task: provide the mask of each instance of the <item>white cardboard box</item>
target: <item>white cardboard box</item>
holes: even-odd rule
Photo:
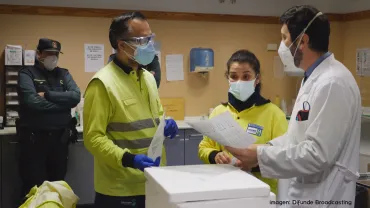
[[[189,166],[178,166],[149,168],[145,169],[145,175],[147,179],[146,186],[146,208],[223,208],[227,207],[238,208],[243,208],[250,203],[255,208],[262,208],[273,207],[276,205],[271,205],[269,201],[274,201],[276,197],[270,190],[269,186],[252,175],[230,165],[191,165]]]

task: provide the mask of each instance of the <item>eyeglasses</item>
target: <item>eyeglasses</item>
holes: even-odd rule
[[[143,37],[132,37],[127,39],[123,39],[123,40],[128,42],[134,45],[137,45],[142,46],[146,45],[151,41],[154,39],[155,35],[153,32],[151,35]]]

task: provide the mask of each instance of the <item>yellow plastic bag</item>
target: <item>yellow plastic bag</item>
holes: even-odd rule
[[[76,208],[77,201],[79,200],[78,196],[74,194],[73,190],[71,188],[67,183],[63,181],[59,181],[53,182],[45,181],[40,187],[34,186],[27,195],[27,201],[18,208]]]

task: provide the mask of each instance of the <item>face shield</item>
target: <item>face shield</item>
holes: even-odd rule
[[[154,40],[155,34],[151,34],[150,36],[142,37],[133,37],[128,39],[124,39],[126,45],[127,44],[134,52],[134,54],[130,54],[125,51],[124,51],[128,57],[137,62],[138,64],[146,66],[152,62],[155,56]]]

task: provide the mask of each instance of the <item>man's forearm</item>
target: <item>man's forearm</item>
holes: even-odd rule
[[[45,98],[49,101],[55,103],[55,104],[66,105],[71,108],[75,107],[80,101],[80,93],[73,91],[59,92],[51,91],[47,91],[45,94]]]
[[[63,111],[67,109],[66,106],[60,105],[49,101],[39,95],[35,94],[37,95],[28,95],[25,97],[21,99],[21,103],[26,107],[37,111],[58,112]]]

